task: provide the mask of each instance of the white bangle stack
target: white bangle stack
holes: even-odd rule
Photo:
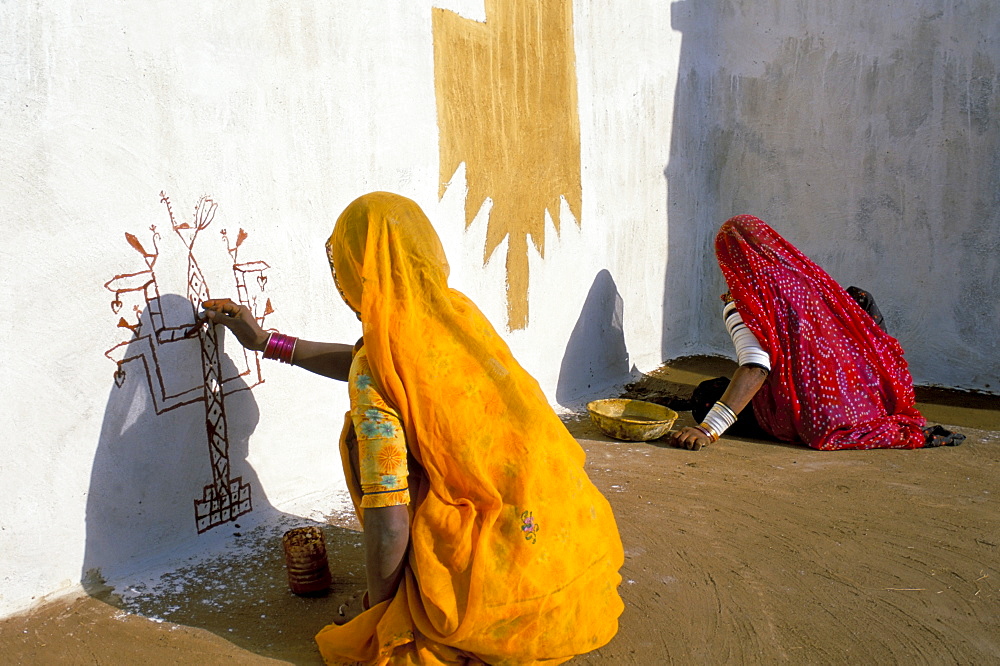
[[[769,371],[771,367],[770,356],[761,346],[758,340],[745,324],[734,303],[728,303],[725,307],[723,313],[725,324],[734,344],[738,365],[757,365]]]
[[[713,442],[718,440],[724,432],[736,422],[737,416],[735,412],[727,405],[720,400],[715,403],[706,415],[700,425],[700,427],[708,432],[712,437]]]

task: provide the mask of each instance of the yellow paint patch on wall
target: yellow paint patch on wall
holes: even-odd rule
[[[528,324],[528,237],[543,257],[545,210],[559,231],[561,196],[578,222],[581,212],[580,139],[572,26],[572,2],[568,0],[485,0],[486,22],[473,21],[441,9],[433,9],[435,81],[440,141],[440,197],[462,161],[467,165],[466,227],[472,222],[488,196],[493,201],[484,251],[484,264],[505,238],[509,238],[506,261],[507,273],[508,327],[522,329]]]

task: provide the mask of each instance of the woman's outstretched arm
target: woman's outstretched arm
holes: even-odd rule
[[[353,345],[338,343],[316,342],[299,339],[296,343],[291,365],[298,366],[317,374],[342,381],[347,381],[351,365]]]
[[[726,405],[737,415],[748,405],[756,393],[763,385],[769,373],[759,365],[741,365],[736,370],[730,383],[720,399]],[[684,427],[672,435],[673,445],[693,450],[698,450],[712,442],[699,427]]]
[[[769,373],[767,370],[757,365],[743,365],[737,368],[729,385],[720,399],[738,415],[748,404],[763,385]]]
[[[223,325],[232,332],[242,346],[251,350],[261,352],[265,350],[269,333],[261,328],[248,308],[229,299],[211,299],[203,302],[204,313],[200,321]],[[320,375],[343,381],[348,379],[352,358],[353,345],[338,343],[317,342],[299,339],[296,343],[291,363]]]

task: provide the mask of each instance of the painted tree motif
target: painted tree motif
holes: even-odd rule
[[[136,235],[125,233],[126,242],[142,256],[146,269],[114,276],[103,286],[115,295],[110,307],[116,315],[124,308],[123,296],[133,296],[133,321],[120,316],[117,326],[128,332],[127,338],[106,351],[105,355],[117,364],[113,380],[120,389],[136,369],[147,383],[157,415],[197,402],[204,403],[206,431],[213,482],[204,487],[202,497],[194,499],[196,530],[201,533],[252,511],[251,487],[230,472],[228,429],[224,398],[233,392],[250,389],[264,382],[258,353],[242,350],[242,367],[224,377],[215,327],[197,324],[196,308],[211,296],[205,277],[196,257],[195,245],[200,235],[214,220],[218,204],[207,196],[200,197],[190,221],[177,221],[169,197],[161,191],[161,201],[166,207],[172,230],[185,247],[187,280],[186,297],[191,310],[183,313],[171,312],[169,319],[164,311],[158,269],[162,271],[160,243],[164,240],[154,224],[150,228],[150,251]],[[262,261],[239,262],[239,250],[249,236],[241,227],[233,240],[225,228],[220,231],[231,259],[237,299],[250,309],[260,325],[273,310],[270,300],[264,295],[269,265]],[[169,389],[160,359],[162,350],[171,344],[198,341],[202,372],[201,383]]]

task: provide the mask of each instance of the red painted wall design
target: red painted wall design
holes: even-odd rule
[[[180,221],[175,217],[169,197],[161,191],[161,202],[165,205],[173,233],[186,249],[187,300],[190,304],[190,313],[171,312],[169,319],[161,308],[161,286],[158,274],[161,246],[166,240],[152,224],[148,245],[131,233],[125,233],[127,243],[141,255],[145,266],[144,270],[116,275],[103,286],[114,294],[110,309],[117,315],[124,307],[123,297],[132,302],[133,320],[120,316],[117,327],[128,333],[126,339],[107,350],[104,355],[116,363],[114,382],[120,389],[126,381],[146,381],[157,415],[194,403],[203,403],[205,413],[205,425],[212,481],[194,501],[195,524],[199,534],[252,511],[251,487],[231,474],[225,396],[238,391],[251,389],[264,382],[258,354],[241,348],[231,356],[238,370],[224,377],[215,327],[197,324],[197,307],[211,295],[194,246],[213,221],[219,204],[206,196],[199,198],[190,221]],[[234,239],[225,228],[220,231],[231,259],[237,297],[242,304],[249,307],[260,325],[274,309],[265,293],[268,264],[262,261],[239,261],[240,249],[249,236],[241,227]],[[202,372],[201,383],[179,388],[168,388],[158,352],[169,345],[194,342],[198,342]]]

